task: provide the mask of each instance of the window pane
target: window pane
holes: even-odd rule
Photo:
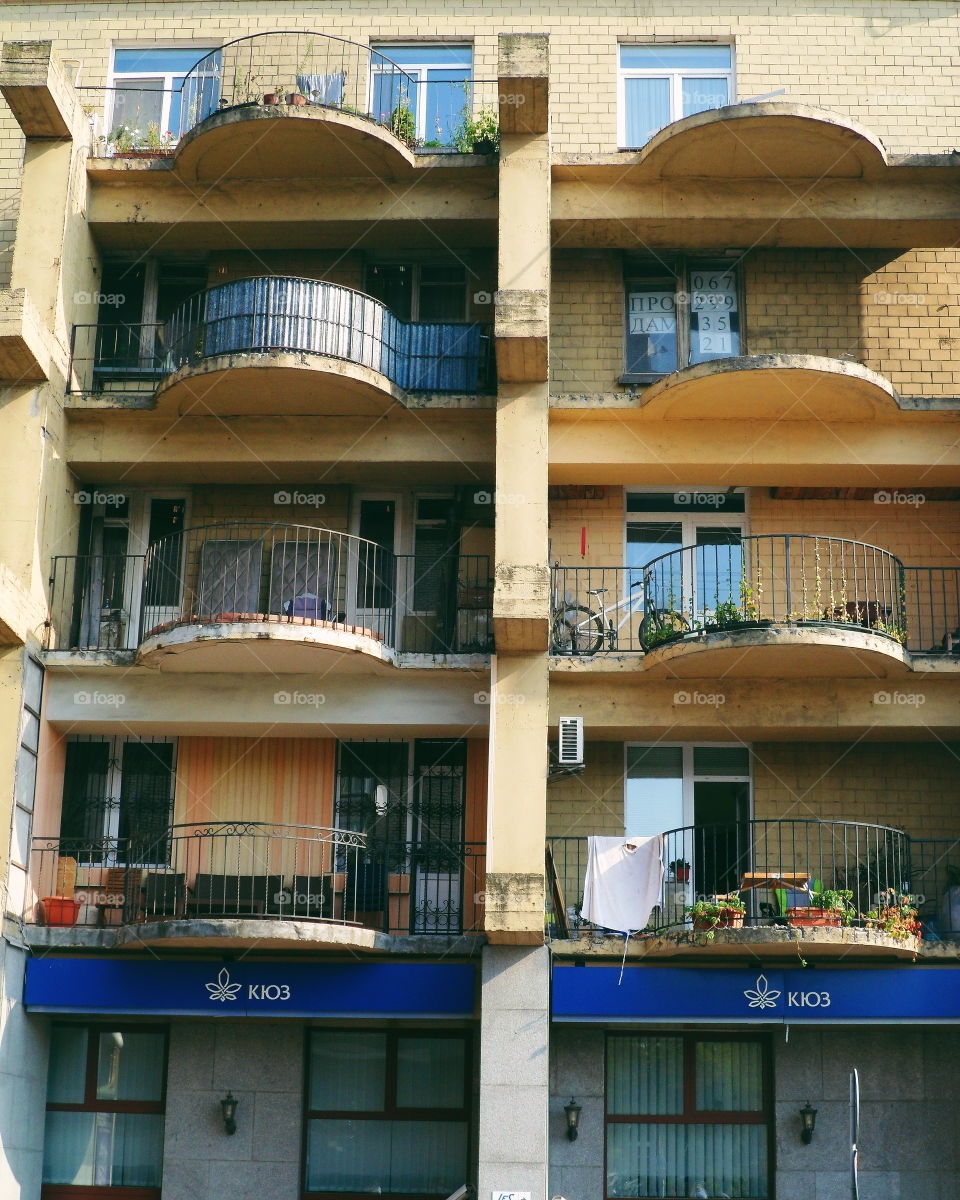
[[[121,125],[125,125],[144,134],[151,123],[160,126],[163,106],[163,83],[162,79],[138,78],[119,79],[115,85],[111,132]]]
[[[47,1112],[44,1142],[43,1179],[45,1183],[58,1184],[141,1187],[159,1187],[161,1182],[163,1147],[163,1115],[55,1112]]]
[[[638,46],[624,45],[620,47],[621,68],[683,70],[728,70],[732,64],[732,48],[728,45],[714,45],[706,46],[661,44],[653,46]]]
[[[614,1115],[677,1115],[683,1113],[683,1038],[674,1036],[653,1037],[632,1035],[612,1037],[607,1041],[607,1112]]]
[[[47,1083],[47,1102],[52,1103],[81,1103],[84,1098],[84,1090],[88,1041],[88,1033],[86,1027],[54,1026],[51,1032],[51,1041]]]
[[[160,1101],[163,1093],[164,1050],[164,1035],[160,1033],[147,1033],[106,1031],[99,1033],[97,1088],[97,1098],[101,1100],[113,1100]]]
[[[31,750],[21,745],[18,749],[16,763],[16,798],[18,803],[24,810],[32,812],[34,806],[37,771],[37,755]]]
[[[14,813],[10,852],[12,862],[25,868],[29,866],[29,856],[31,821],[31,813],[18,805],[15,808]]]
[[[397,1192],[446,1195],[464,1181],[466,1169],[467,1127],[465,1123],[362,1120],[310,1120],[307,1131],[307,1189],[317,1191],[387,1193]]]
[[[374,67],[372,97],[372,116],[383,124],[388,125],[395,110],[403,104],[416,116],[419,87],[404,76],[398,74],[388,65],[378,67],[378,60],[374,59]]]
[[[695,1043],[696,1110],[714,1112],[720,1111],[755,1112],[762,1110],[762,1048],[758,1042],[717,1041]]]
[[[673,286],[660,285],[649,287],[629,286],[627,294],[627,371],[633,373],[650,373],[667,374],[677,369],[677,339],[676,310]]]
[[[625,145],[631,147],[641,147],[660,129],[670,123],[670,82],[668,78],[641,77],[625,79],[625,120],[624,125]]]
[[[39,713],[41,704],[43,677],[43,668],[33,659],[28,656],[25,660],[24,677],[24,704],[35,712]]]
[[[130,49],[117,49],[114,54],[114,73],[185,73],[202,58],[212,51],[213,47],[168,48],[145,47]]]
[[[690,362],[695,363],[739,354],[739,319],[736,275],[734,271],[701,266],[690,273],[690,313],[691,331]]]
[[[704,527],[697,530],[696,569],[697,609],[705,620],[721,603],[732,603],[740,609],[744,581],[742,540],[742,533],[739,527]]]
[[[130,847],[135,860],[162,864],[167,861],[169,851],[167,833],[171,817],[173,789],[173,742],[130,741],[124,743],[122,751],[119,838],[130,839]]]
[[[94,1183],[95,1114],[51,1111],[46,1114],[44,1139],[43,1182],[53,1184],[63,1184],[90,1185]]]
[[[379,1111],[385,1107],[386,1051],[386,1034],[345,1031],[316,1031],[311,1035],[309,1073],[309,1108],[319,1111]]]
[[[749,776],[749,750],[743,747],[694,747],[694,775]]]
[[[699,112],[722,107],[728,103],[729,87],[727,78],[683,78],[682,83],[682,116],[688,116]]]
[[[403,1108],[462,1108],[464,1104],[465,1042],[458,1038],[401,1037],[398,1042],[397,1085],[397,1106]]]
[[[453,66],[470,67],[472,63],[472,50],[470,46],[455,46],[420,44],[404,46],[400,45],[380,44],[375,47],[381,54],[395,63],[405,68],[420,66]]]
[[[767,1198],[766,1125],[615,1124],[608,1126],[608,1196],[613,1197],[652,1197],[726,1196],[732,1199]]]

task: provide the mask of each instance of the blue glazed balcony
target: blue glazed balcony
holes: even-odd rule
[[[400,321],[383,303],[360,291],[337,284],[307,278],[262,276],[226,282],[190,297],[164,324],[74,326],[69,393],[108,405],[129,403],[139,396],[152,398],[157,408],[229,414],[310,413],[376,414],[406,400],[408,393],[475,395],[487,390],[491,376],[489,327],[476,323]]]

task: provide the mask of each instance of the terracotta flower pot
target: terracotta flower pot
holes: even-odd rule
[[[308,102],[306,97],[299,93],[291,93],[286,95],[286,102],[288,105],[299,106],[305,106]]]
[[[280,101],[280,94],[271,92],[263,95],[263,103],[270,106],[277,105]]]
[[[676,882],[685,883],[689,881],[690,875],[690,870],[689,866],[684,868],[674,868],[674,875]]]
[[[843,914],[841,910],[835,909],[808,908],[788,908],[786,914],[791,926],[796,927],[841,927]]]
[[[739,928],[743,926],[744,920],[744,913],[738,909],[725,908],[720,910],[715,921],[709,918],[694,918],[693,927],[694,931],[708,931],[720,928]]]
[[[56,897],[47,897],[42,900],[44,923],[49,926],[75,926],[81,906],[80,902],[70,898]]]

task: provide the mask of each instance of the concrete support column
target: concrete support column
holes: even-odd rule
[[[488,946],[483,950],[482,979],[478,1200],[490,1200],[497,1192],[528,1191],[532,1200],[547,1200],[549,1065],[549,951],[544,947],[531,948]]]

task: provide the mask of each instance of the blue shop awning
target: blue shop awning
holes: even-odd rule
[[[552,1015],[556,1021],[597,1022],[653,1021],[661,1022],[828,1023],[960,1022],[960,966],[808,969],[706,968],[626,966],[620,983],[621,966],[576,966],[563,964],[553,966]]]
[[[131,960],[43,957],[27,962],[24,1002],[28,1010],[38,1012],[179,1015],[226,1017],[260,1016],[281,1017],[461,1018],[474,1014],[475,969],[471,964],[230,962],[186,960]]]

